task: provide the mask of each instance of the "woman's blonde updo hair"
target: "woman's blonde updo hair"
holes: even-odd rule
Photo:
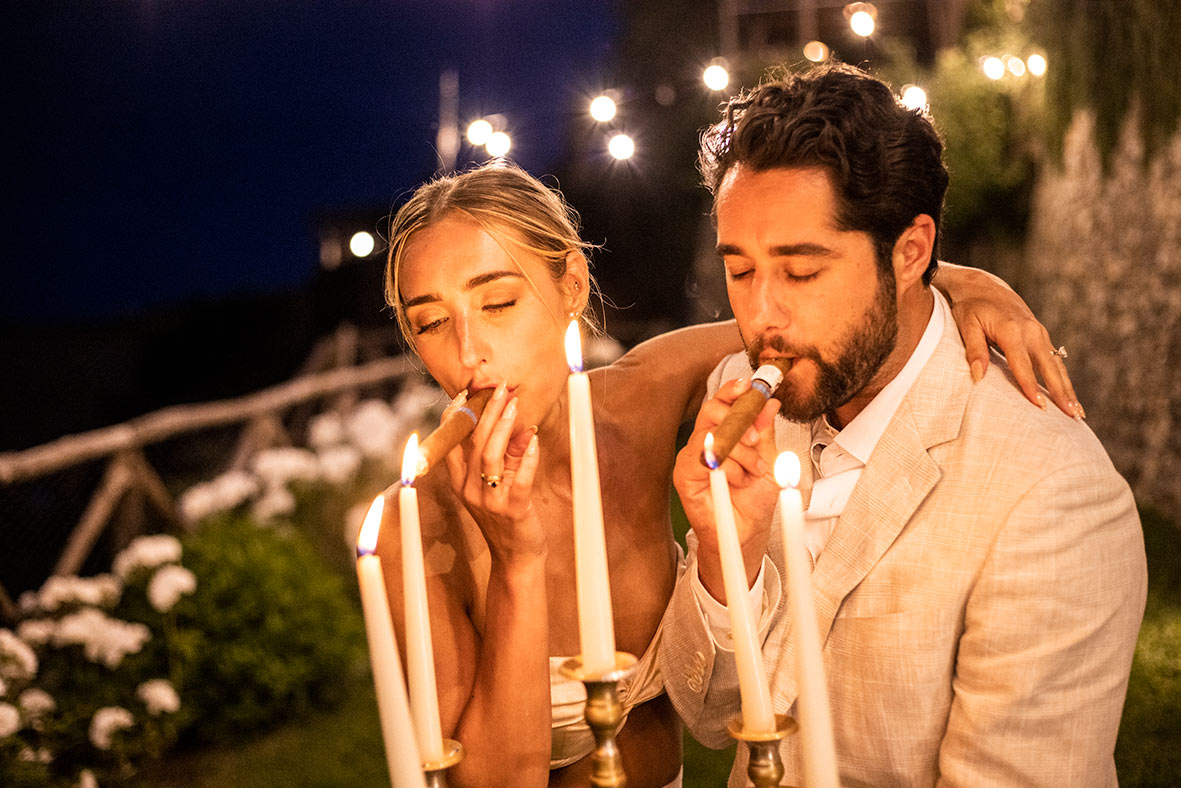
[[[389,235],[389,252],[385,275],[385,296],[408,343],[414,347],[413,333],[406,317],[399,285],[400,270],[406,246],[415,233],[451,215],[462,214],[488,232],[515,261],[512,246],[537,255],[545,261],[553,278],[558,281],[567,273],[567,256],[572,252],[584,253],[592,247],[579,237],[577,212],[566,203],[562,196],[514,164],[498,160],[465,172],[439,177],[417,188],[411,197],[392,217]]]

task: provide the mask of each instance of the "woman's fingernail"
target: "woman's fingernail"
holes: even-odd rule
[[[515,396],[505,408],[502,414],[502,418],[506,420],[511,420],[515,418],[517,412],[518,400]]]
[[[979,382],[983,375],[983,364],[978,360],[973,360],[970,365],[970,372],[973,382]]]
[[[1086,414],[1083,407],[1079,401],[1075,400],[1070,406],[1072,412],[1076,420],[1081,421],[1086,419]]]
[[[758,445],[759,439],[759,432],[752,426],[743,434],[743,443],[752,446]]]
[[[1047,401],[1044,395],[1039,392],[1036,398],[1038,406],[1044,411],[1047,410]]]
[[[497,386],[494,392],[493,398],[500,399],[504,397],[507,391],[507,385],[506,381],[501,381]]]
[[[464,404],[467,399],[467,390],[465,389],[459,392],[449,403],[449,407],[458,407]]]
[[[539,442],[538,438],[536,434],[534,434],[529,443],[527,447],[526,454],[531,455],[536,454],[538,450]]]
[[[537,425],[533,425],[528,429],[531,429],[535,436],[537,434],[539,430],[539,426]]]

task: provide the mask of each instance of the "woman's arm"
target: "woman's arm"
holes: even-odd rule
[[[995,345],[1004,355],[1021,389],[1029,400],[1044,408],[1046,403],[1037,383],[1039,374],[1056,405],[1068,415],[1085,419],[1085,412],[1078,400],[1061,356],[1051,353],[1055,348],[1045,327],[1039,322],[1025,303],[1002,279],[981,270],[941,262],[933,282],[948,299],[965,345],[974,381],[982,377],[989,362],[989,343]]]
[[[513,416],[505,415],[506,397],[491,400],[472,437],[471,462],[459,447],[448,456],[447,469],[452,488],[436,480],[422,491],[423,532],[449,534],[443,552],[451,555],[451,566],[432,569],[428,560],[428,595],[442,730],[463,744],[466,757],[448,773],[452,786],[489,786],[505,784],[506,777],[514,785],[540,788],[549,782],[551,716],[548,665],[548,625],[545,533],[530,502],[531,487],[538,460],[537,442],[531,431],[512,448]],[[465,509],[481,528],[491,556],[482,634],[476,630],[471,617],[476,580],[464,556],[458,510]],[[400,555],[391,555],[383,562],[396,632],[405,644]],[[481,472],[503,477],[494,488],[479,477]],[[387,540],[390,553],[400,553],[396,533]],[[398,511],[392,500],[386,511]],[[433,545],[423,545],[429,556]]]
[[[1039,322],[1022,299],[1002,279],[981,270],[941,262],[933,283],[948,299],[965,345],[974,380],[979,380],[987,369],[990,343],[1004,354],[1020,388],[1030,401],[1044,408],[1046,400],[1038,387],[1039,374],[1054,401],[1067,415],[1085,417],[1061,357],[1050,353],[1055,348],[1045,327]],[[638,370],[679,417],[678,425],[694,418],[704,397],[707,376],[724,356],[744,349],[734,320],[692,326],[659,335],[640,344],[613,365],[614,370]]]
[[[643,376],[646,390],[657,392],[666,407],[660,410],[675,414],[674,433],[679,425],[694,418],[704,398],[708,375],[726,355],[744,350],[735,320],[719,322],[695,325],[661,334],[641,343],[612,365],[610,369],[625,373],[632,372]]]

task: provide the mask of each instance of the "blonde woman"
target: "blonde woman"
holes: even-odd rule
[[[435,662],[444,735],[462,741],[467,755],[448,777],[454,786],[586,786],[593,742],[582,719],[583,687],[560,676],[558,665],[579,650],[574,572],[564,336],[570,318],[584,318],[593,286],[575,215],[558,194],[513,165],[497,163],[422,185],[392,219],[385,293],[411,348],[449,397],[490,387],[496,391],[470,439],[418,483]],[[681,329],[642,343],[613,364],[590,371],[617,647],[641,657],[637,671],[619,690],[628,718],[617,739],[632,788],[653,788],[680,783],[681,727],[663,691],[653,660],[659,625],[676,578],[678,553],[671,530],[669,498],[678,427],[698,412],[707,375],[724,355],[742,348],[732,321]],[[937,283],[960,308],[956,318],[975,348],[987,348],[980,327],[987,327],[1010,357],[1025,359],[1023,387],[1037,391],[1027,349],[1049,346],[1032,314],[1002,282],[979,271],[941,267]],[[390,505],[380,544],[399,642],[404,643],[397,506]],[[1070,385],[1048,358],[1036,360],[1056,400],[1065,406],[1074,401]],[[973,357],[987,364],[987,349]]]

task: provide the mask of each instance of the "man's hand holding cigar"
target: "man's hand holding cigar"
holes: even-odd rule
[[[776,450],[774,442],[774,418],[779,408],[779,399],[757,395],[763,405],[740,420],[749,426],[739,430],[738,439],[720,465],[729,483],[739,537],[742,544],[748,584],[757,576],[765,551],[778,488],[772,473]],[[716,457],[705,453],[707,433],[721,432],[721,426],[747,394],[745,404],[753,400],[750,377],[729,382],[720,388],[714,397],[702,406],[687,444],[678,455],[674,469],[674,483],[690,523],[699,540],[699,576],[705,588],[718,601],[725,601],[709,481],[710,467],[703,459],[716,463]],[[735,422],[731,418],[728,430]]]

